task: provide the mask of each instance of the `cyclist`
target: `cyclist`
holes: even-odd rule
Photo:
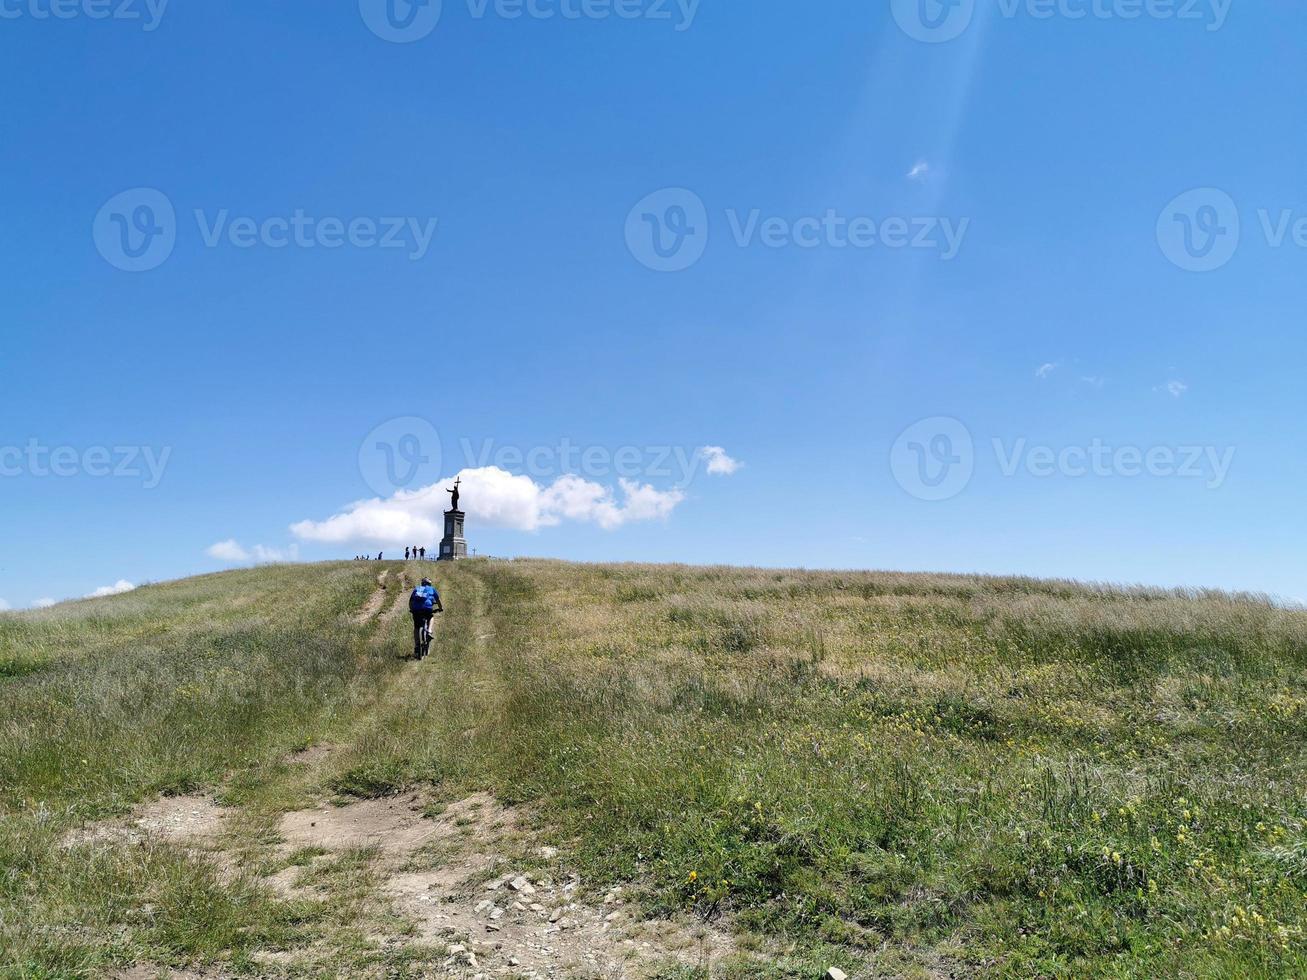
[[[431,621],[435,613],[443,613],[443,606],[438,592],[429,579],[423,578],[420,585],[415,588],[411,594],[409,603],[414,625],[414,659],[422,659],[429,641]]]

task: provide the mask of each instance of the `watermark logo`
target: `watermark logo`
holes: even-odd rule
[[[208,248],[217,248],[224,244],[247,250],[261,247],[276,250],[292,247],[304,249],[338,249],[346,247],[361,250],[404,250],[411,261],[420,261],[426,256],[436,235],[439,219],[398,216],[362,217],[312,216],[296,208],[291,214],[266,216],[232,215],[226,208],[210,213],[197,209],[194,216],[202,242]]]
[[[1290,247],[1307,251],[1307,214],[1292,208],[1257,208],[1255,222],[1246,219],[1236,201],[1224,191],[1214,188],[1200,188],[1181,195],[1168,204],[1159,217],[1156,228],[1156,238],[1163,254],[1172,264],[1186,271],[1204,273],[1216,271],[1228,264],[1241,247],[1259,238],[1267,248],[1275,250]]]
[[[170,0],[0,0],[0,20],[30,19],[39,21],[76,19],[128,21],[140,22],[144,32],[151,33],[159,27]]]
[[[965,217],[955,221],[949,217],[926,216],[889,216],[882,219],[866,215],[846,216],[828,208],[823,214],[804,216],[796,219],[780,216],[765,216],[756,208],[744,214],[729,208],[725,214],[736,247],[749,248],[756,244],[771,249],[795,248],[804,249],[826,248],[863,250],[877,248],[896,250],[909,248],[936,252],[942,261],[952,261],[959,252],[970,227],[970,219]]]
[[[1129,479],[1146,478],[1187,480],[1199,483],[1212,492],[1225,486],[1236,457],[1236,446],[1154,444],[1150,445],[1114,444],[1097,436],[1085,443],[1056,446],[1034,443],[1025,436],[1013,439],[993,438],[986,449],[992,454],[994,471],[1004,479]],[[895,481],[910,495],[922,501],[944,501],[958,496],[969,486],[981,457],[970,430],[956,418],[936,417],[916,422],[901,434],[890,451],[890,465]]]
[[[400,491],[418,489],[436,482],[441,476],[442,450],[439,434],[431,422],[419,417],[400,417],[388,421],[374,428],[361,443],[358,454],[359,471],[368,487],[379,496],[388,497]]]
[[[83,449],[67,445],[50,446],[33,437],[24,445],[0,445],[0,479],[35,478],[69,479],[79,477],[110,479],[139,480],[144,490],[152,490],[161,483],[173,451],[171,445],[160,448],[149,446],[94,446]]]
[[[361,216],[347,217],[310,215],[299,207],[288,213],[256,216],[235,214],[224,208],[212,211],[194,209],[193,216],[200,242],[205,248],[268,249],[343,249],[403,251],[411,262],[422,261],[433,245],[440,219],[409,216]],[[134,273],[157,269],[172,255],[179,233],[179,222],[171,200],[160,191],[140,187],[115,196],[100,209],[92,228],[97,250],[113,267]]]
[[[442,12],[442,0],[359,0],[360,13],[364,22],[377,37],[392,43],[412,43],[424,39],[434,31],[439,22]]]
[[[702,471],[711,476],[731,476],[743,466],[718,447],[693,447],[665,444],[607,446],[595,444],[579,444],[565,437],[553,444],[538,444],[526,447],[483,439],[478,445],[466,438],[459,439],[459,446],[466,468],[494,467],[540,479],[548,479],[571,475],[598,481],[616,476],[619,480],[661,479],[671,481],[673,489],[687,489]]]
[[[1224,485],[1236,455],[1236,448],[1193,445],[1114,446],[1099,437],[1084,445],[1055,446],[1032,444],[1024,437],[1009,441],[996,438],[991,442],[1000,475],[1008,479],[1023,474],[1037,479],[1064,478],[1151,478],[1202,480],[1207,490],[1218,490]]]
[[[895,216],[845,215],[829,207],[822,213],[793,217],[765,214],[757,207],[746,212],[727,207],[722,214],[731,241],[737,248],[865,250],[873,249],[896,250],[909,249],[934,251],[942,261],[951,261],[959,253],[970,227],[970,219],[933,216]],[[632,208],[625,219],[626,246],[634,258],[646,267],[659,272],[678,272],[689,268],[702,259],[710,238],[710,219],[707,207],[697,194],[684,188],[664,188],[645,197]]]
[[[943,43],[959,37],[970,25],[974,16],[975,0],[891,0],[892,13],[901,30],[913,39],[927,43]]]
[[[901,433],[891,449],[890,458],[891,471],[899,485],[912,496],[924,501],[942,501],[955,497],[964,491],[971,481],[975,466],[975,450],[972,435],[963,423],[952,417],[934,417],[919,421]]]
[[[1241,235],[1241,222],[1238,206],[1228,193],[1215,188],[1199,188],[1180,195],[1169,203],[1159,216],[1156,228],[1157,241],[1165,257],[1179,268],[1192,272],[1210,272],[1222,268],[1233,258],[1239,246]]]
[[[468,10],[474,19],[484,19],[490,12],[501,19],[514,20],[525,17],[537,20],[562,19],[572,21],[584,20],[603,21],[612,18],[627,20],[643,19],[653,22],[669,22],[679,15],[674,28],[678,32],[684,32],[692,26],[697,14],[700,0],[467,0]]]
[[[1021,19],[1037,22],[1066,21],[1116,21],[1127,23],[1141,20],[1199,24],[1209,33],[1222,30],[1234,0],[986,0],[988,11],[996,13],[1000,21],[1008,22]],[[900,29],[914,40],[927,43],[942,43],[955,40],[968,30],[975,19],[976,0],[890,0],[892,14]]]
[[[676,272],[688,269],[701,259],[707,247],[709,234],[707,207],[697,194],[684,188],[666,188],[646,196],[631,209],[626,220],[625,235],[628,251],[643,265],[658,272]]]
[[[465,0],[468,17],[476,21],[492,18],[509,21],[521,20],[606,21],[611,19],[674,23],[676,33],[691,29],[701,0]],[[381,39],[395,43],[410,43],[421,40],[432,33],[440,20],[442,11],[442,0],[359,0],[360,13],[367,27]]]
[[[93,223],[93,236],[97,249],[105,260],[118,269],[129,272],[145,272],[161,266],[172,254],[177,238],[177,223],[175,211],[169,198],[160,191],[150,188],[137,188],[117,194],[102,206]]]
[[[703,474],[711,478],[730,477],[745,465],[727,454],[720,446],[698,447],[671,444],[611,445],[576,442],[565,436],[553,443],[517,444],[486,438],[477,440],[465,437],[443,441],[432,424],[421,417],[394,418],[376,427],[359,445],[358,467],[368,487],[380,497],[422,491],[455,472],[493,468],[544,482],[572,476],[597,482],[615,477],[621,481],[668,480],[674,490],[684,490]]]

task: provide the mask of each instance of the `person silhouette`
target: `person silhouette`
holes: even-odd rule
[[[410,555],[410,550],[407,546],[405,552],[405,560],[408,560]]]
[[[383,553],[379,552],[376,560],[379,561],[383,560]]]
[[[420,550],[420,556],[422,560],[425,560],[425,547],[421,547]]]

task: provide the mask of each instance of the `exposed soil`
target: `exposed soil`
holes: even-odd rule
[[[124,842],[133,843],[152,838],[198,849],[209,849],[215,846],[230,811],[220,806],[208,795],[164,797],[139,807],[127,819],[96,823],[69,833],[62,842],[66,848],[100,843],[113,844]]]
[[[382,571],[377,578],[377,589],[370,596],[365,604],[354,617],[353,621],[360,626],[372,620],[382,609],[386,598],[386,582],[388,571]]]
[[[644,977],[655,964],[671,961],[707,967],[733,950],[729,935],[699,923],[646,920],[619,889],[602,896],[588,894],[580,878],[557,863],[554,849],[537,845],[524,817],[485,794],[474,794],[442,808],[417,792],[387,799],[359,800],[340,807],[327,803],[284,815],[277,849],[284,858],[307,849],[316,852],[306,863],[286,868],[261,880],[282,898],[312,899],[316,894],[300,882],[305,869],[361,849],[371,850],[374,869],[381,875],[380,893],[409,926],[395,934],[371,936],[380,946],[395,947],[417,942],[446,947],[449,954],[436,975],[449,977],[600,978],[623,980]],[[140,807],[128,820],[87,828],[67,844],[158,839],[184,846],[215,859],[230,873],[232,863],[219,847],[229,812],[207,796],[168,797]],[[154,980],[157,976],[188,980],[222,974],[180,972],[138,965],[115,976],[117,980]],[[277,967],[292,967],[297,957],[292,953],[275,955]]]
[[[732,950],[729,936],[701,925],[645,920],[620,892],[611,892],[601,900],[586,898],[580,878],[555,865],[546,873],[521,874],[514,865],[537,865],[554,857],[552,849],[535,847],[521,817],[482,793],[447,806],[434,818],[423,815],[427,807],[420,793],[395,799],[360,801],[341,808],[325,806],[286,815],[281,827],[285,849],[317,848],[332,852],[375,846],[384,877],[381,891],[414,927],[407,937],[375,937],[388,945],[414,940],[447,945],[451,952],[443,975],[501,974],[522,977],[640,977],[654,962],[670,960],[705,966]]]
[[[422,798],[417,794],[409,794],[403,797],[359,801],[340,807],[325,804],[314,809],[290,813],[283,818],[280,829],[285,842],[283,847],[288,849],[315,848],[336,852],[374,846],[379,848],[383,856],[405,856],[420,846],[436,833],[436,823],[422,818]]]

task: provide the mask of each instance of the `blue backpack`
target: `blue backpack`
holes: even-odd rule
[[[411,612],[433,611],[437,597],[437,592],[434,586],[420,586],[414,589],[410,596],[409,607]]]

